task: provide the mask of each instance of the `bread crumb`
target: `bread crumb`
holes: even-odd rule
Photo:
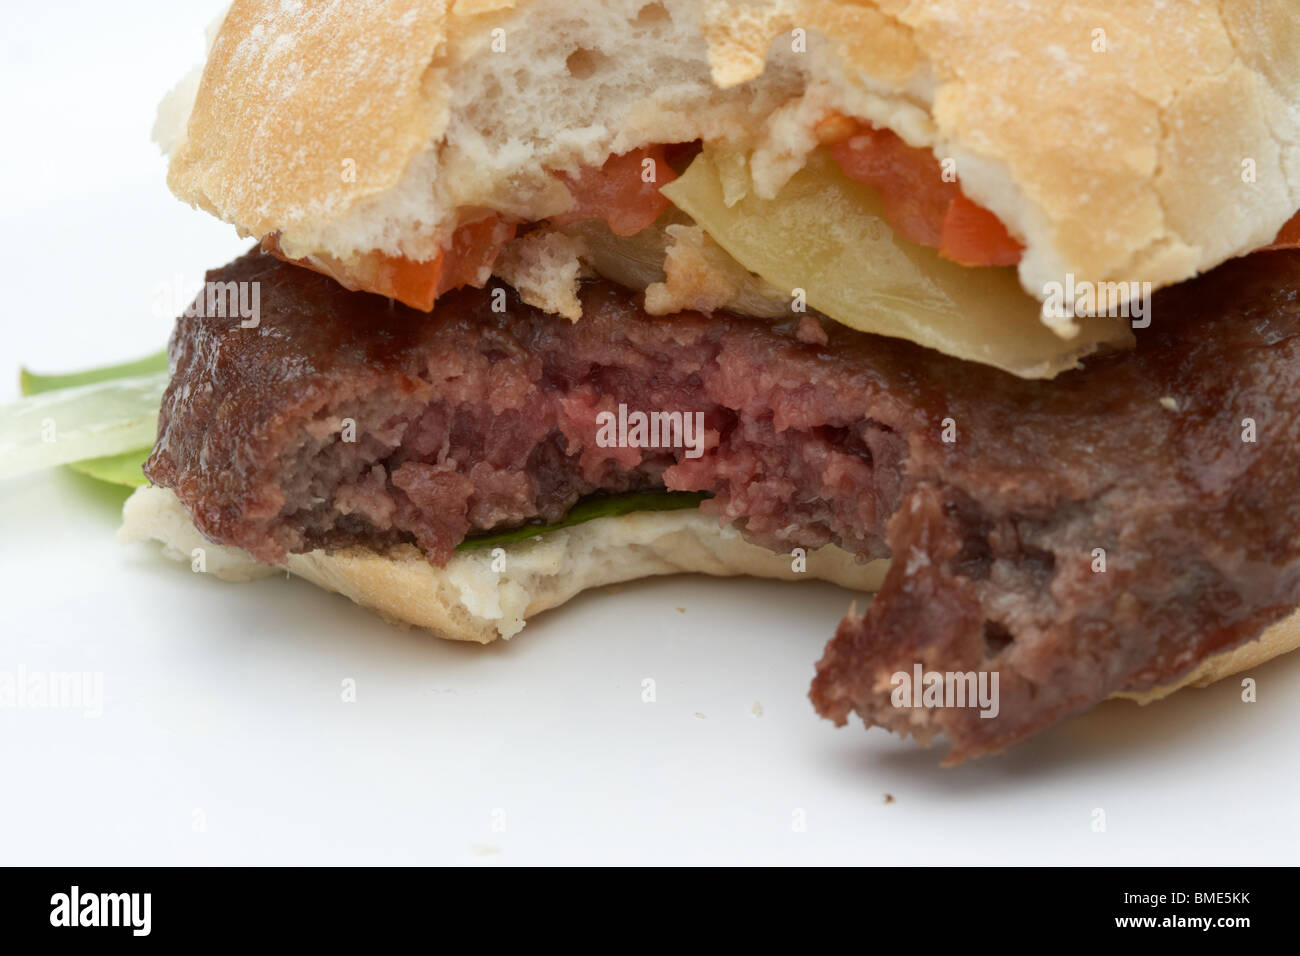
[[[665,229],[669,239],[664,261],[665,281],[653,283],[645,289],[645,309],[650,315],[665,315],[687,310],[707,313],[729,308],[760,317],[777,317],[789,314],[789,299],[760,278],[750,273],[738,263],[699,226],[672,224]]]
[[[824,346],[829,343],[829,338],[823,326],[816,316],[806,312],[800,320],[796,333],[796,337],[799,341],[809,344]]]
[[[760,702],[755,701],[751,710],[753,716],[760,719],[763,715],[763,710]]]
[[[699,719],[707,719],[703,713],[699,712],[694,712],[694,716]]]
[[[1177,402],[1173,397],[1167,396],[1163,396],[1159,401],[1162,407],[1170,411],[1177,412],[1179,409]]]
[[[584,248],[582,240],[544,226],[504,245],[492,271],[514,287],[526,304],[561,315],[575,322],[581,318],[582,310],[578,292],[582,268],[580,261]]]
[[[831,112],[814,126],[813,133],[820,145],[826,146],[833,145],[847,139],[859,130],[859,125],[855,120],[838,112]]]
[[[885,793],[883,802],[886,804],[890,804],[896,801],[892,794]]]

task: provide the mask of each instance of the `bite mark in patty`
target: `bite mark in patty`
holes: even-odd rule
[[[888,578],[864,616],[844,619],[818,667],[811,695],[820,713],[842,724],[848,715],[927,741],[940,733],[952,740],[949,762],[1002,749],[1112,694],[1167,684],[1210,655],[1248,640],[1300,603],[1300,354],[1300,253],[1252,255],[1158,295],[1136,351],[1099,357],[1051,382],[1031,382],[896,341],[830,326],[826,343],[800,340],[797,328],[728,315],[648,317],[626,291],[601,283],[584,288],[584,319],[576,325],[523,305],[508,291],[506,312],[493,312],[494,289],[453,292],[430,315],[340,288],[328,279],[253,253],[208,276],[211,281],[261,281],[262,321],[255,330],[221,318],[181,318],[170,345],[174,369],[147,475],[177,492],[203,534],[272,562],[301,550],[414,541],[440,564],[467,533],[562,515],[582,494],[658,487],[714,493],[706,508],[776,551],[835,543],[868,557],[894,556]],[[598,448],[596,414],[622,403],[633,409],[702,412],[709,433],[703,458],[687,460],[682,449]],[[977,709],[894,708],[889,676],[919,664],[929,672],[998,671],[999,717],[984,720]],[[356,442],[339,439],[343,419],[356,421]],[[1249,418],[1258,440],[1242,441]]]

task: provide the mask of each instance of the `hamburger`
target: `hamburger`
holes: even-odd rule
[[[530,617],[592,586],[678,571],[829,580],[871,594],[845,616],[817,667],[810,698],[821,715],[949,744],[948,763],[1001,751],[1113,695],[1147,700],[1244,669],[1300,643],[1300,252],[1300,22],[1287,0],[1200,3],[935,0],[583,0],[354,0],[348,3],[236,0],[211,31],[206,62],[164,99],[156,128],[176,196],[232,224],[255,245],[215,271],[175,327],[148,481],[126,504],[124,532],[235,580],[286,569],[402,623],[470,642],[513,637]]]

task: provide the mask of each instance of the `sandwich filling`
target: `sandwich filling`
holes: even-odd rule
[[[942,257],[969,266],[1015,266],[1023,250],[996,215],[966,197],[953,171],[945,171],[931,152],[908,145],[892,131],[879,129],[834,112],[818,122],[813,133],[846,175],[877,190],[884,201],[884,216],[890,227],[904,239],[937,249]],[[522,224],[525,229],[537,224],[515,222],[494,212],[477,218],[467,211],[468,222],[456,229],[448,246],[430,259],[417,261],[376,251],[346,260],[318,254],[294,261],[334,277],[349,288],[390,296],[410,306],[429,311],[442,293],[464,286],[484,287],[502,250]],[[602,165],[582,167],[576,173],[554,172],[571,196],[570,209],[546,219],[556,227],[595,221],[603,222],[615,236],[631,237],[652,225],[671,204],[659,188],[673,181],[686,161],[701,150],[698,142],[648,146],[610,157]],[[285,259],[276,234],[263,238],[263,248]]]
[[[1033,382],[892,338],[858,332],[808,313],[777,322],[727,314],[650,316],[635,293],[600,281],[583,284],[579,325],[527,305],[501,284],[447,293],[432,314],[341,288],[331,280],[254,251],[208,276],[213,283],[259,283],[262,314],[254,328],[223,317],[182,317],[169,345],[173,370],[147,475],[174,491],[205,536],[272,562],[308,549],[416,544],[438,565],[469,535],[560,517],[590,494],[662,489],[707,493],[702,509],[780,555],[833,543],[867,558],[892,557],[890,574],[864,616],[845,618],[819,666],[811,695],[820,713],[840,723],[855,711],[867,722],[927,740],[941,733],[951,740],[950,762],[1003,749],[1119,691],[1142,691],[1174,680],[1208,656],[1249,640],[1300,604],[1300,513],[1290,492],[1300,455],[1300,253],[1273,252],[1231,262],[1198,279],[1160,292],[1134,349],[1100,355],[1049,382]],[[925,671],[997,673],[1001,699],[996,718],[973,709],[916,707],[892,694],[894,674]]]
[[[263,250],[332,277],[349,289],[378,293],[427,312],[453,288],[483,288],[495,275],[515,287],[525,302],[577,321],[584,314],[576,291],[582,278],[598,276],[647,294],[646,309],[656,314],[720,308],[757,316],[778,316],[802,301],[850,329],[903,338],[959,358],[987,364],[1026,378],[1050,378],[1100,349],[1130,347],[1129,323],[1146,323],[1150,292],[1137,282],[1103,283],[1066,309],[1025,296],[1013,269],[1023,248],[995,214],[968,198],[956,173],[927,150],[910,146],[894,132],[830,112],[810,130],[819,145],[771,197],[759,194],[750,169],[752,156],[737,144],[698,141],[638,148],[573,172],[552,171],[569,195],[570,208],[540,221],[526,221],[487,209],[462,210],[460,225],[435,257],[419,261],[375,251],[343,258],[319,252],[295,259],[283,251],[278,233],[263,237]],[[1292,246],[1300,229],[1300,215],[1277,235],[1267,249]]]

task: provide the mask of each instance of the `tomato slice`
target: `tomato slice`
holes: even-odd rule
[[[419,261],[373,251],[344,262],[332,256],[316,255],[290,260],[281,249],[277,233],[262,238],[262,249],[282,259],[327,275],[349,288],[383,295],[424,311],[431,311],[438,297],[450,290],[468,285],[478,287],[484,286],[502,246],[516,235],[517,224],[505,222],[500,216],[494,215],[458,227],[449,245],[431,259]],[[560,224],[603,218],[617,236],[631,236],[653,223],[671,204],[659,192],[659,187],[677,177],[661,144],[612,157],[601,166],[583,168],[574,176],[559,174],[575,199],[575,208],[551,220]]]
[[[939,161],[927,152],[909,146],[892,131],[864,127],[831,147],[831,154],[848,177],[873,187],[878,193],[887,219],[898,234],[910,241],[937,248],[941,244],[945,219],[949,206],[961,193],[958,183],[944,181]]]
[[[441,258],[441,275],[435,291],[435,296],[462,286],[483,287],[491,276],[491,269],[502,247],[513,238],[517,230],[517,224],[504,221],[501,217],[493,215],[483,219],[460,226],[453,235],[450,247],[443,250]]]
[[[944,219],[939,250],[941,256],[963,265],[978,266],[1010,266],[1019,263],[1024,247],[1008,234],[1005,226],[996,215],[959,193],[949,205]]]
[[[899,235],[910,241],[937,248],[942,256],[969,266],[1018,264],[1023,249],[994,214],[965,197],[957,181],[945,181],[941,164],[930,152],[909,146],[893,131],[869,127],[836,113],[821,122],[815,132],[848,177],[873,187],[879,195],[886,219]]]
[[[453,235],[451,244],[432,259],[419,261],[373,251],[348,262],[327,256],[312,256],[293,260],[282,253],[277,233],[263,237],[262,249],[281,259],[329,276],[348,288],[387,296],[414,308],[431,311],[438,297],[447,291],[467,285],[482,287],[490,276],[490,270],[502,246],[514,236],[517,226],[494,215],[460,226]]]
[[[426,311],[431,311],[440,289],[443,271],[444,253],[431,260],[420,261],[402,257],[391,257],[378,253],[371,253],[372,265],[364,271],[368,274],[362,280],[362,288],[366,291],[396,299],[404,304]]]
[[[588,220],[603,219],[617,236],[631,236],[652,224],[671,204],[659,191],[660,187],[677,177],[669,162],[663,145],[657,145],[610,157],[601,167],[584,167],[575,175],[559,174],[576,202],[570,210],[550,218],[553,223],[563,225]]]
[[[1300,248],[1300,212],[1298,212],[1284,224],[1273,241],[1268,245],[1262,247],[1260,251],[1295,248]]]

